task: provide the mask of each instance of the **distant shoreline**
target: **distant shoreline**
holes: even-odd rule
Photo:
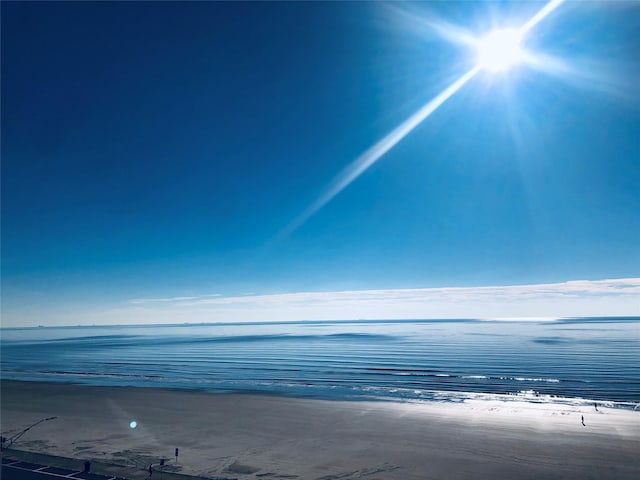
[[[351,402],[315,400],[251,394],[209,394],[201,392],[137,387],[105,387],[1,380],[3,435],[10,436],[41,418],[56,415],[58,419],[35,426],[15,444],[15,448],[65,457],[126,464],[136,469],[172,456],[176,447],[180,448],[179,472],[204,476],[229,476],[245,480],[260,474],[275,478],[293,475],[302,479],[338,478],[350,471],[365,475],[375,472],[384,479],[465,478],[547,478],[553,475],[577,479],[591,476],[633,479],[640,473],[640,412],[618,409],[569,406],[521,402],[469,401],[460,404],[444,403]]]
[[[342,320],[298,320],[276,321],[249,321],[227,322],[196,322],[147,324],[143,323],[121,324],[88,324],[66,325],[41,325],[0,327],[0,331],[5,330],[25,330],[46,328],[55,329],[130,327],[134,328],[175,327],[229,326],[291,325],[305,324],[314,325],[337,324],[378,324],[395,323],[399,324],[424,323],[466,323],[503,322],[516,323],[520,322],[527,323],[533,322],[550,323],[586,323],[633,322],[640,322],[640,316],[632,316],[624,315],[618,316],[568,317],[540,317],[498,318],[432,318],[400,319],[364,319]]]

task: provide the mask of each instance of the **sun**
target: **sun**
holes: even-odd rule
[[[476,45],[477,53],[477,66],[482,69],[494,72],[506,71],[524,59],[521,47],[522,34],[516,29],[503,29],[493,30],[484,37],[478,40]]]

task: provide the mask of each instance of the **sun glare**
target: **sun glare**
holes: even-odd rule
[[[521,33],[515,29],[500,29],[492,31],[487,35],[479,40],[477,44],[477,66],[482,69],[494,72],[505,71],[521,61],[523,57],[523,53],[520,46],[521,42]]]
[[[524,38],[543,20],[558,8],[566,0],[551,0],[520,28],[506,28],[493,30],[479,40],[469,32],[448,24],[436,22],[427,22],[428,26],[435,29],[446,39],[474,49],[476,53],[476,65],[406,119],[344,168],[326,188],[324,193],[288,224],[275,238],[284,238],[297,229],[347,187],[428,117],[475,76],[481,69],[493,73],[504,72],[519,63],[524,62],[531,63],[535,58],[532,53],[521,48]]]

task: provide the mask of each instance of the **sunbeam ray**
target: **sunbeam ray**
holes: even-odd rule
[[[559,6],[565,1],[563,0],[552,0],[544,6],[541,10],[522,26],[519,30],[522,36],[526,35],[529,31],[541,21],[545,18]]]
[[[630,104],[637,104],[640,90],[637,83],[621,74],[614,63],[595,59],[573,59],[569,61],[541,53],[527,52],[524,61],[538,71],[556,78],[579,88],[611,95],[619,98]]]
[[[402,22],[402,26],[405,30],[410,29],[412,32],[421,37],[430,37],[434,34],[438,37],[450,43],[467,46],[473,46],[476,40],[472,32],[462,27],[438,18],[427,18],[418,11],[405,4],[388,4],[383,4],[398,20]]]
[[[466,73],[404,121],[375,144],[358,157],[337,176],[325,193],[296,218],[282,231],[281,235],[286,235],[294,231],[303,224],[315,213],[342,191],[378,160],[462,87],[478,72],[480,68],[476,67]]]

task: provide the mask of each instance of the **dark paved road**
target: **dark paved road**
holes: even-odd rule
[[[102,480],[126,480],[117,477],[100,475],[70,470],[25,462],[16,461],[3,458],[2,462],[0,479],[5,480],[59,480],[63,479]]]

